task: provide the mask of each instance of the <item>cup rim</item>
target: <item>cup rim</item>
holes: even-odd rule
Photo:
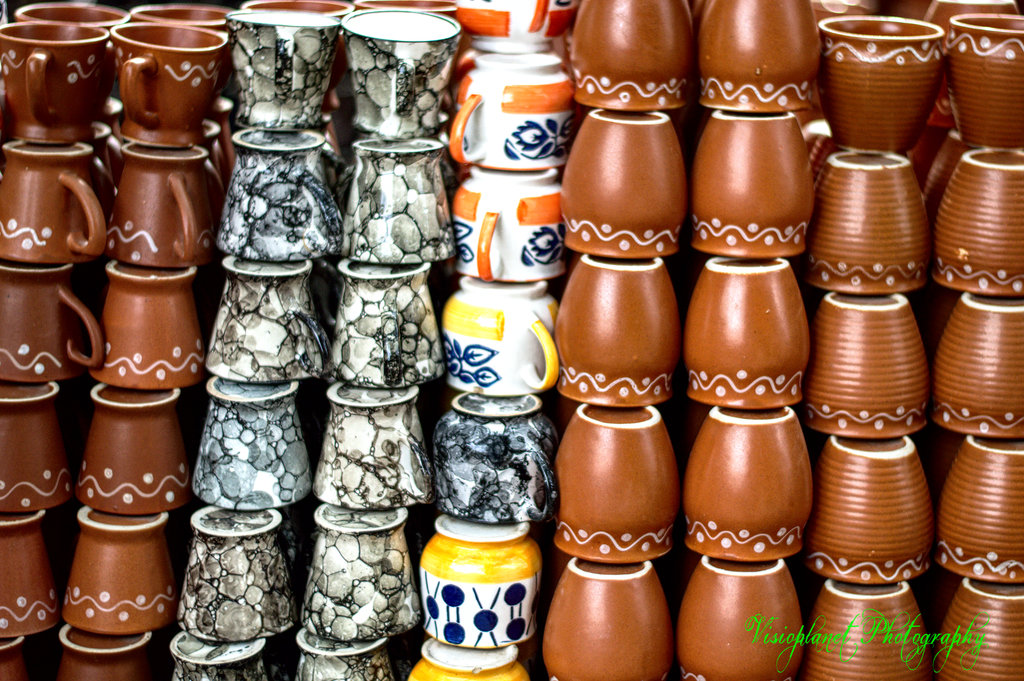
[[[789,406],[784,406],[778,409],[744,410],[729,407],[713,406],[709,412],[707,418],[711,418],[724,424],[746,426],[771,426],[797,419],[796,412]],[[782,415],[756,419],[746,418],[723,412],[724,408],[734,412],[745,412],[756,411],[760,413],[782,411]]]
[[[950,32],[954,29],[967,30],[977,30],[998,35],[1019,36],[1024,33],[1024,16],[1013,14],[967,13],[953,16],[950,20]],[[991,26],[984,23],[972,23],[982,19],[1019,23],[1020,28],[1010,28],[999,26]]]
[[[540,298],[548,294],[548,284],[546,280],[542,280],[531,282],[506,282],[488,281],[468,276],[462,278],[458,287],[463,290],[488,293],[502,291],[512,294],[525,294],[532,299]]]
[[[193,278],[197,271],[196,265],[181,269],[163,268],[145,268],[112,260],[105,265],[105,270],[109,278],[111,274],[127,279],[150,282],[157,280],[166,282]],[[126,271],[123,267],[131,267],[139,272]]]
[[[352,142],[352,148],[357,149],[371,151],[381,153],[421,153],[441,151],[446,147],[438,139],[427,138],[394,139],[376,138],[369,138]],[[421,149],[410,149],[404,152],[400,151],[394,151],[385,147],[392,145],[396,146],[407,145],[412,145],[415,144],[424,147]]]
[[[860,449],[855,449],[840,442],[840,436],[834,435],[830,435],[828,441],[834,448],[846,454],[877,460],[894,460],[917,456],[917,450],[915,445],[911,439],[905,435],[899,437],[889,438],[893,440],[902,440],[902,445],[892,450],[882,451],[872,451]],[[849,440],[854,438],[843,438]]]
[[[22,6],[15,10],[13,17],[16,23],[41,22],[83,25],[97,27],[104,27],[127,23],[130,19],[130,12],[113,6],[83,2],[41,2]],[[110,16],[109,20],[93,22],[63,21],[33,17],[30,13],[38,9],[45,10],[63,10],[68,8],[97,10]]]
[[[17,647],[24,643],[25,637],[24,635],[11,638],[0,639],[0,651],[9,650]]]
[[[703,566],[709,570],[718,574],[731,577],[760,577],[786,570],[785,561],[780,558],[773,561],[762,561],[771,564],[763,569],[746,571],[731,571],[711,563],[712,558],[706,555],[702,555],[700,561]],[[742,563],[748,566],[749,563]]]
[[[789,262],[783,258],[762,259],[750,258],[740,258],[718,256],[707,259],[704,269],[713,272],[732,276],[747,275],[757,275],[788,270],[792,269]]]
[[[585,413],[586,407],[601,406],[583,403],[577,406],[575,412],[582,420],[600,427],[617,429],[622,430],[637,430],[652,427],[663,421],[663,417],[655,407],[650,405],[637,408],[648,412],[648,417],[642,421],[627,423],[612,423],[601,421]]]
[[[907,157],[890,152],[873,152],[848,149],[830,154],[826,159],[826,164],[832,167],[849,170],[872,171],[892,170],[898,168],[909,168],[912,164]],[[864,163],[860,164],[846,160],[849,157],[858,156],[879,159],[885,159],[886,163],[882,164],[878,163]]]
[[[148,4],[136,6],[130,10],[129,15],[131,21],[144,21],[148,23],[179,25],[184,25],[223,31],[226,21],[225,17],[234,9],[227,7],[197,3],[170,3],[166,4]],[[205,13],[209,18],[188,19],[165,16],[160,13],[167,10],[185,12]],[[137,19],[140,16],[148,17],[145,19]]]
[[[109,387],[116,387],[103,382],[99,382],[90,389],[90,397],[95,402],[113,408],[127,410],[149,408],[173,403],[177,401],[181,392],[180,388],[175,388],[167,390],[155,391],[145,391],[133,390],[132,393],[147,393],[151,394],[162,393],[171,393],[167,396],[158,398],[148,402],[118,402],[102,397],[99,392]]]
[[[1008,601],[1018,601],[1024,599],[1024,585],[1018,584],[996,583],[986,582],[983,580],[975,580],[971,578],[964,577],[961,583],[962,587],[980,596]],[[995,594],[980,590],[975,584],[975,582],[988,585],[999,586],[1021,587],[1021,592],[1017,595],[1013,595]]]
[[[475,393],[465,392],[457,395],[451,401],[452,410],[464,414],[486,418],[504,419],[531,415],[540,411],[542,407],[542,401],[537,396],[532,394],[515,396],[492,396]],[[525,400],[524,408],[514,411],[497,413],[491,413],[480,410],[475,410],[462,404],[463,400],[470,397],[476,397],[495,400]]]
[[[346,15],[341,20],[341,26],[344,32],[370,40],[382,40],[399,43],[427,43],[442,42],[456,38],[462,33],[461,25],[454,19],[442,14],[410,9],[398,9],[390,8],[385,9],[357,10]],[[351,27],[352,22],[372,13],[392,13],[415,14],[433,19],[442,20],[450,25],[454,32],[432,40],[414,39],[386,38],[371,35],[355,30]]]
[[[16,387],[31,387],[36,388],[45,386],[47,388],[46,392],[21,398],[11,398],[0,396],[0,404],[28,404],[45,401],[54,397],[59,393],[59,384],[55,381],[47,381],[49,382],[34,384],[23,384],[11,383],[10,385]]]
[[[287,152],[303,152],[321,148],[326,142],[324,135],[314,130],[305,129],[285,130],[274,130],[254,128],[244,128],[234,132],[231,136],[233,144],[248,149],[254,149]],[[310,140],[300,145],[289,145],[282,143],[256,143],[248,141],[244,138],[254,134],[261,134],[268,135],[272,138],[287,135],[307,136]]]
[[[983,296],[968,292],[964,292],[959,299],[967,306],[979,310],[1003,314],[1018,314],[1024,312],[1024,300],[1007,298],[1002,298],[991,296]]]
[[[222,258],[222,267],[232,273],[253,278],[291,277],[304,275],[308,275],[312,270],[312,260],[306,260],[286,262],[274,262],[254,261],[230,255]],[[250,263],[260,266],[262,271],[258,273],[240,268],[239,263]]]
[[[1005,149],[985,147],[983,148],[974,148],[969,150],[962,155],[961,160],[981,168],[1003,172],[1011,172],[1024,171],[1024,151],[1017,149]],[[987,154],[997,154],[1017,157],[1021,162],[1018,164],[1014,164],[990,162],[977,158]]]
[[[331,15],[313,12],[293,10],[272,10],[243,8],[229,13],[225,17],[229,24],[235,22],[252,26],[279,26],[293,28],[327,29],[341,26],[340,19]]]
[[[165,526],[169,518],[169,514],[165,511],[155,514],[147,514],[135,516],[123,516],[105,513],[87,506],[81,506],[76,515],[78,521],[81,526],[108,532],[126,533],[141,532]],[[121,519],[144,520],[136,524],[117,524],[90,517],[89,513],[102,513],[113,518]]]
[[[321,11],[310,9],[296,9],[290,11],[298,11],[322,14],[339,18],[355,11],[355,4],[342,0],[302,0],[303,2],[319,4],[323,5],[325,9],[331,6],[337,7],[335,11]],[[270,3],[286,5],[289,4],[288,0],[247,0],[240,5],[240,10],[266,10],[267,8],[258,6],[264,3]]]
[[[527,521],[497,525],[473,522],[442,513],[435,519],[434,526],[437,533],[448,538],[471,543],[501,543],[516,542],[528,536],[530,525]]]
[[[653,570],[653,563],[649,560],[645,560],[640,563],[641,568],[635,572],[616,574],[611,574],[590,572],[585,570],[578,565],[580,558],[573,556],[567,565],[566,569],[585,579],[605,581],[625,581],[640,578],[645,576]],[[616,565],[625,565],[623,564],[613,564]]]
[[[633,125],[635,126],[672,124],[671,119],[666,113],[659,111],[647,111],[635,113],[631,113],[627,118],[609,117],[605,114],[619,115],[625,113],[621,111],[601,108],[596,108],[588,113],[586,117],[614,124]]]
[[[285,398],[297,393],[299,386],[299,380],[261,383],[257,384],[238,381],[231,381],[218,376],[212,376],[207,380],[206,389],[208,394],[226,402],[237,403],[256,403]],[[282,388],[279,392],[257,397],[246,397],[229,395],[220,390],[217,386],[218,381],[226,381],[230,383],[242,383],[247,385],[276,386]]]
[[[498,180],[515,184],[543,184],[557,181],[559,171],[555,167],[536,171],[513,171],[489,168],[473,165],[470,169],[469,174],[471,178],[493,180]]]
[[[190,517],[190,526],[195,534],[224,538],[240,538],[258,536],[275,531],[283,523],[283,515],[276,509],[272,508],[255,511],[229,511],[233,514],[243,516],[258,513],[266,513],[270,515],[270,519],[266,524],[259,527],[238,531],[232,531],[197,527],[197,523],[212,512],[226,510],[220,507],[209,505],[195,511]]]
[[[356,279],[365,280],[380,280],[401,279],[415,276],[429,271],[432,263],[422,263],[418,265],[380,265],[372,263],[366,263],[349,259],[342,259],[337,266],[340,273]],[[357,271],[353,267],[366,268],[373,268],[381,271],[370,275]],[[404,267],[409,269],[404,271],[386,273],[383,271],[399,269]]]
[[[309,631],[304,627],[300,627],[296,634],[296,643],[303,652],[322,657],[345,657],[373,652],[387,643],[388,639],[384,638],[368,641],[341,642],[328,639],[336,644],[340,644],[340,649],[330,651],[317,648],[310,642],[309,637],[317,635]]]
[[[41,509],[34,512],[30,512],[13,514],[6,514],[0,515],[0,527],[15,527],[23,525],[29,525],[41,521],[45,515],[45,509]]]
[[[897,582],[895,585],[890,583],[874,585],[872,584],[852,584],[835,580],[831,578],[825,580],[824,589],[841,598],[846,598],[860,600],[879,600],[890,597],[903,595],[910,591],[909,583],[904,580]],[[854,586],[858,587],[873,586],[885,587],[886,586],[897,586],[896,590],[883,593],[874,594],[868,593],[856,593],[842,590],[839,586]]]
[[[524,54],[514,54],[486,52],[476,57],[474,61],[474,69],[481,67],[511,71],[525,71],[529,73],[535,73],[540,69],[549,69],[560,70],[562,63],[561,59],[555,54],[543,52]]]
[[[1002,443],[1008,440],[977,436],[972,434],[966,436],[966,440],[971,446],[983,451],[995,454],[1013,456],[1024,456],[1024,449],[1002,449],[994,447],[991,443]]]
[[[17,43],[32,46],[52,46],[57,45],[62,46],[96,44],[105,44],[110,35],[109,30],[100,26],[84,23],[62,22],[39,20],[34,21],[16,22],[0,25],[0,36],[7,40]],[[93,36],[84,36],[80,38],[67,40],[54,40],[42,38],[28,38],[17,35],[9,35],[10,31],[20,32],[31,30],[23,27],[36,27],[40,25],[45,26],[60,26],[66,29],[72,27],[76,30],[88,32],[93,32]]]
[[[218,55],[227,43],[228,38],[226,33],[222,31],[216,31],[205,28],[180,24],[139,21],[130,21],[115,26],[110,29],[111,39],[115,38],[120,42],[134,46],[141,50],[159,49],[176,54],[201,54]],[[176,31],[191,32],[196,32],[216,39],[217,43],[213,45],[197,47],[186,47],[149,43],[124,35],[122,31],[151,30],[157,28],[166,29],[172,26]]]
[[[68,633],[74,628],[69,624],[64,624],[60,629],[58,634],[60,643],[65,647],[90,655],[112,655],[125,653],[134,650],[145,647],[152,639],[152,632],[143,632],[142,634],[118,636],[112,638],[135,638],[136,640],[121,646],[112,648],[88,648],[72,641],[68,637]]]
[[[133,141],[127,140],[121,147],[122,153],[137,158],[160,158],[184,160],[204,160],[209,157],[209,153],[202,146],[180,147],[156,147]]]
[[[858,15],[856,16],[840,16],[824,18],[818,22],[819,29],[827,35],[861,40],[866,39],[879,42],[898,42],[932,40],[942,39],[945,35],[945,29],[931,22],[909,18],[885,15]],[[896,35],[880,33],[859,33],[833,28],[832,24],[846,22],[854,24],[862,24],[866,26],[890,23],[919,27],[928,31],[919,35]]]
[[[28,263],[20,263],[9,261],[0,261],[0,271],[20,273],[47,273],[70,272],[73,264],[69,263],[52,265],[36,265]]]
[[[665,266],[662,258],[628,260],[624,259],[616,259],[599,256],[585,254],[581,256],[580,262],[595,268],[622,271],[638,272],[643,271],[654,271]]]
[[[76,142],[64,144],[46,144],[29,140],[22,140],[16,139],[3,143],[2,148],[5,154],[13,152],[36,156],[53,157],[62,157],[75,158],[85,156],[91,156],[94,152],[93,146],[85,142]],[[23,148],[29,146],[37,147],[37,149],[27,150]]]
[[[863,310],[868,307],[871,311],[884,311],[888,312],[901,309],[910,305],[908,299],[902,293],[894,293],[883,295],[861,295],[830,291],[824,297],[822,302],[837,308],[851,310]],[[885,301],[877,305],[875,301]]]
[[[325,513],[332,508],[340,508],[331,504],[321,503],[315,510],[313,515],[315,523],[318,527],[352,535],[372,533],[379,533],[393,530],[400,527],[407,522],[409,513],[406,507],[398,507],[394,509],[359,511],[340,509],[344,512],[366,517],[378,516],[388,513],[395,513],[396,519],[375,527],[355,527],[336,524],[325,517]]]
[[[469,672],[478,673],[482,670],[497,670],[514,664],[518,658],[518,646],[514,644],[497,648],[471,648],[446,645],[436,639],[428,636],[421,647],[421,656],[436,666],[449,671]],[[439,656],[439,652],[444,654],[443,658]]]
[[[386,389],[364,388],[357,388],[364,392],[376,392],[390,394],[390,397],[374,402],[361,402],[343,397],[339,392],[344,388],[356,388],[350,384],[335,382],[329,386],[326,395],[329,401],[334,404],[364,409],[402,404],[416,400],[419,394],[418,386],[411,386],[404,388]]]
[[[752,123],[761,122],[776,122],[780,120],[786,120],[790,119],[797,120],[795,115],[792,111],[778,112],[759,112],[739,111],[720,109],[714,109],[710,117],[721,120],[743,121]]]
[[[432,9],[418,8],[421,11],[432,13],[436,13],[453,12],[457,10],[457,2],[454,0],[425,0],[430,3],[441,7]],[[356,0],[353,4],[358,10],[365,10],[376,9],[376,2],[393,2],[396,0],[368,0],[372,3],[370,7],[360,8],[357,6],[361,4],[366,4],[366,0]],[[389,7],[388,9],[402,9],[405,7]]]
[[[209,660],[193,656],[180,650],[180,643],[187,637],[195,640],[207,647],[213,648],[217,647],[238,648],[233,657],[229,654],[218,658],[219,662],[228,663],[251,659],[262,653],[266,643],[266,638],[260,638],[239,642],[208,642],[193,636],[185,631],[181,631],[172,638],[169,645],[172,657],[194,664],[203,665],[209,664]]]

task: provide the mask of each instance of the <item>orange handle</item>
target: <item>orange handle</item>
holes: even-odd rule
[[[93,257],[99,257],[104,251],[106,236],[106,221],[103,209],[92,187],[82,178],[72,172],[64,171],[58,177],[58,182],[72,192],[81,206],[86,218],[86,234],[69,233],[67,237],[67,246],[72,252]]]
[[[453,121],[449,144],[450,153],[456,162],[462,164],[468,164],[472,162],[467,156],[463,147],[466,128],[473,113],[484,100],[480,94],[471,94],[456,114]]]
[[[126,117],[131,118],[147,129],[155,129],[159,124],[159,118],[157,113],[147,108],[145,93],[145,78],[147,74],[156,75],[158,71],[158,66],[155,58],[148,54],[141,57],[133,57],[122,64],[120,76],[121,87],[120,89],[123,99]]]
[[[187,263],[192,263],[196,256],[196,248],[198,240],[198,232],[196,212],[191,198],[188,192],[183,173],[176,171],[169,175],[168,180],[172,193],[179,210],[182,224],[182,239],[175,242],[173,247],[176,255]]]
[[[492,281],[494,278],[491,263],[491,252],[493,239],[500,213],[494,212],[487,212],[484,217],[478,242],[477,254],[478,262],[478,271],[481,279],[485,281]]]
[[[542,30],[547,19],[549,0],[536,0],[536,6],[535,11],[529,30],[530,33],[537,33]]]
[[[50,105],[46,85],[46,73],[48,65],[53,57],[52,52],[40,47],[36,47],[26,60],[25,80],[29,103],[33,116],[42,123],[49,124],[53,122],[58,112]]]
[[[66,350],[69,357],[72,361],[89,368],[97,368],[102,365],[104,358],[104,338],[102,329],[96,319],[84,304],[77,298],[65,286],[60,285],[58,289],[58,299],[73,311],[80,319],[87,331],[91,348],[91,355],[87,356],[73,347],[70,339],[67,340]]]

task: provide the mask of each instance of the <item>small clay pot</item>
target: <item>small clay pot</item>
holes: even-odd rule
[[[1024,585],[993,584],[964,577],[958,588],[942,622],[941,632],[961,632],[960,644],[951,641],[939,649],[939,645],[934,646],[941,657],[934,666],[937,672],[935,681],[1000,681],[1021,676],[1024,672],[1024,662],[1017,652],[1024,644]]]
[[[5,515],[0,518],[0,555],[4,562],[4,568],[0,575],[0,636],[5,638],[25,636],[47,630],[59,622],[57,594],[43,537],[41,525],[45,512],[41,510],[31,514]]]
[[[63,650],[56,681],[148,681],[152,678],[146,648],[153,635],[148,632],[132,636],[105,636],[82,631],[65,624],[60,630],[59,637]]]
[[[37,385],[21,385],[0,383],[0,484],[0,513],[22,513],[59,506],[70,498],[71,476],[54,404],[59,388],[56,382]]]

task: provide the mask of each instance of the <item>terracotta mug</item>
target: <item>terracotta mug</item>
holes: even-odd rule
[[[102,254],[105,235],[105,212],[96,194],[91,175],[92,148],[83,142],[57,146],[20,141],[4,143],[3,149],[7,162],[0,190],[0,256],[8,260],[44,264],[78,263],[93,260]]]
[[[515,644],[495,649],[478,649],[464,648],[447,645],[429,637],[424,643],[421,649],[422,658],[411,671],[408,681],[528,681],[529,675],[525,668],[516,660],[520,650]]]
[[[262,655],[266,642],[263,638],[239,643],[218,643],[206,642],[190,635],[186,632],[180,632],[171,640],[170,650],[174,663],[173,681],[269,681]]]
[[[340,642],[317,636],[304,629],[299,629],[296,633],[296,640],[299,650],[299,659],[295,677],[296,681],[329,681],[333,679],[347,679],[351,681],[394,681],[391,660],[385,645],[388,639],[384,638],[368,642]]]
[[[40,267],[0,263],[0,297],[4,302],[5,323],[0,326],[0,380],[35,383],[72,378],[83,373],[86,367],[100,366],[103,362],[104,344],[102,328],[85,305],[72,293],[70,278],[72,265]],[[88,333],[91,354],[86,355],[79,349],[82,345],[81,324]]]
[[[484,52],[515,54],[531,54],[547,51],[553,38],[563,34],[570,27],[580,0],[539,0],[535,3],[522,3],[515,0],[499,0],[495,3],[488,0],[456,0],[457,8],[455,17],[469,36],[473,37],[473,46]]]
[[[204,350],[191,285],[196,273],[196,267],[180,270],[148,269],[111,261],[105,268],[110,282],[101,319],[106,338],[106,354],[102,367],[89,370],[95,380],[117,387],[142,390],[161,390],[191,386],[203,381]]]
[[[950,128],[946,138],[941,145],[929,169],[923,189],[926,208],[930,222],[934,225],[942,198],[954,171],[964,153],[972,149],[963,142],[958,131]]]
[[[0,554],[6,563],[0,585],[0,636],[10,638],[34,634],[49,629],[57,624],[60,618],[56,590],[45,545],[41,526],[45,511],[41,510],[31,514],[11,514],[0,517]]]
[[[0,674],[6,681],[29,681],[28,673],[22,653],[23,636],[12,638],[6,638],[0,641]]]
[[[960,639],[934,646],[937,658],[933,665],[936,681],[995,681],[1020,675],[1024,670],[1020,657],[1013,652],[1021,647],[1024,637],[1024,586],[990,583],[965,577],[961,582],[947,610],[941,626],[940,632],[961,632]]]
[[[0,383],[0,480],[0,513],[22,513],[58,506],[69,499],[71,478],[54,402],[60,387],[54,382],[36,385],[21,385]]]
[[[76,629],[66,624],[59,630],[59,638],[63,651],[57,674],[57,681],[116,681],[125,680],[150,681],[152,677],[146,647],[153,636],[150,632],[129,636],[109,636],[99,635]]]

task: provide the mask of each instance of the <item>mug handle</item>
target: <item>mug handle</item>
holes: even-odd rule
[[[36,47],[26,60],[25,80],[29,103],[33,116],[40,121],[47,124],[52,123],[58,112],[50,103],[46,86],[46,70],[53,57],[51,52],[41,47]]]
[[[529,30],[530,33],[537,33],[542,30],[547,19],[548,13],[549,0],[536,0],[536,5],[535,12],[530,25]]]
[[[492,243],[500,213],[496,212],[487,212],[484,217],[478,241],[477,253],[479,274],[481,279],[485,281],[491,281],[494,279],[491,262]]]
[[[543,509],[538,509],[538,517],[534,517],[530,512],[530,520],[537,522],[542,522],[551,517],[554,513],[556,509],[557,499],[557,483],[552,470],[550,461],[542,454],[536,456],[538,468],[540,470],[546,492],[545,499],[545,504]]]
[[[431,496],[433,491],[432,481],[434,477],[433,464],[430,457],[427,453],[425,443],[415,438],[409,437],[409,444],[422,470],[425,479],[431,482],[429,489],[428,495]]]
[[[340,225],[341,217],[337,201],[332,192],[332,188],[327,185],[325,181],[315,175],[312,170],[304,167],[301,172],[299,183],[301,187],[305,188],[312,197],[321,213],[329,224],[335,221]]]
[[[158,72],[158,66],[155,59],[152,55],[146,55],[129,59],[122,64],[120,78],[121,86],[120,91],[123,97],[126,114],[130,113],[130,117],[148,129],[155,129],[159,124],[159,118],[157,112],[147,109],[144,94],[145,89],[143,79],[147,74],[155,76]]]
[[[408,60],[398,59],[396,71],[396,113],[401,116],[406,116],[411,113],[416,96],[415,79],[416,67],[414,63]]]
[[[104,362],[104,337],[102,328],[90,311],[66,286],[60,285],[57,292],[59,301],[71,309],[79,318],[87,331],[92,352],[88,357],[72,346],[71,338],[67,340],[66,349],[68,356],[72,361],[89,368],[99,368]]]
[[[72,193],[80,204],[86,217],[86,234],[69,233],[67,237],[67,245],[70,251],[92,257],[98,257],[104,252],[106,236],[106,221],[102,207],[92,187],[84,179],[69,171],[63,171],[58,177],[58,181]]]
[[[314,367],[307,352],[298,356],[300,363],[305,371],[316,377],[323,378],[327,377],[328,369],[328,358],[330,354],[330,342],[324,330],[317,320],[305,312],[293,310],[288,313],[288,319],[297,318],[311,331],[314,342],[315,341],[320,359],[320,369]]]
[[[539,376],[532,366],[528,369],[524,369],[521,375],[525,382],[534,390],[541,392],[551,389],[556,384],[559,371],[559,363],[557,349],[551,334],[541,320],[537,318],[531,325],[531,329],[540,344],[543,351],[545,368],[543,377]],[[527,373],[532,369],[532,375]]]
[[[464,139],[468,124],[472,115],[484,100],[480,94],[471,94],[455,115],[452,125],[449,143],[449,150],[453,158],[457,163],[464,164],[472,163],[472,161],[463,149]],[[481,156],[480,154],[472,154],[478,161]]]
[[[386,385],[397,385],[400,381],[402,372],[401,349],[401,323],[397,311],[390,311],[390,316],[394,322],[395,328],[393,333],[384,333],[383,340],[383,369],[384,381]]]
[[[175,201],[179,209],[182,225],[182,238],[174,242],[173,249],[176,255],[184,261],[190,263],[196,258],[196,247],[198,240],[198,231],[196,211],[191,197],[188,191],[184,174],[179,171],[173,171],[167,178]]]

